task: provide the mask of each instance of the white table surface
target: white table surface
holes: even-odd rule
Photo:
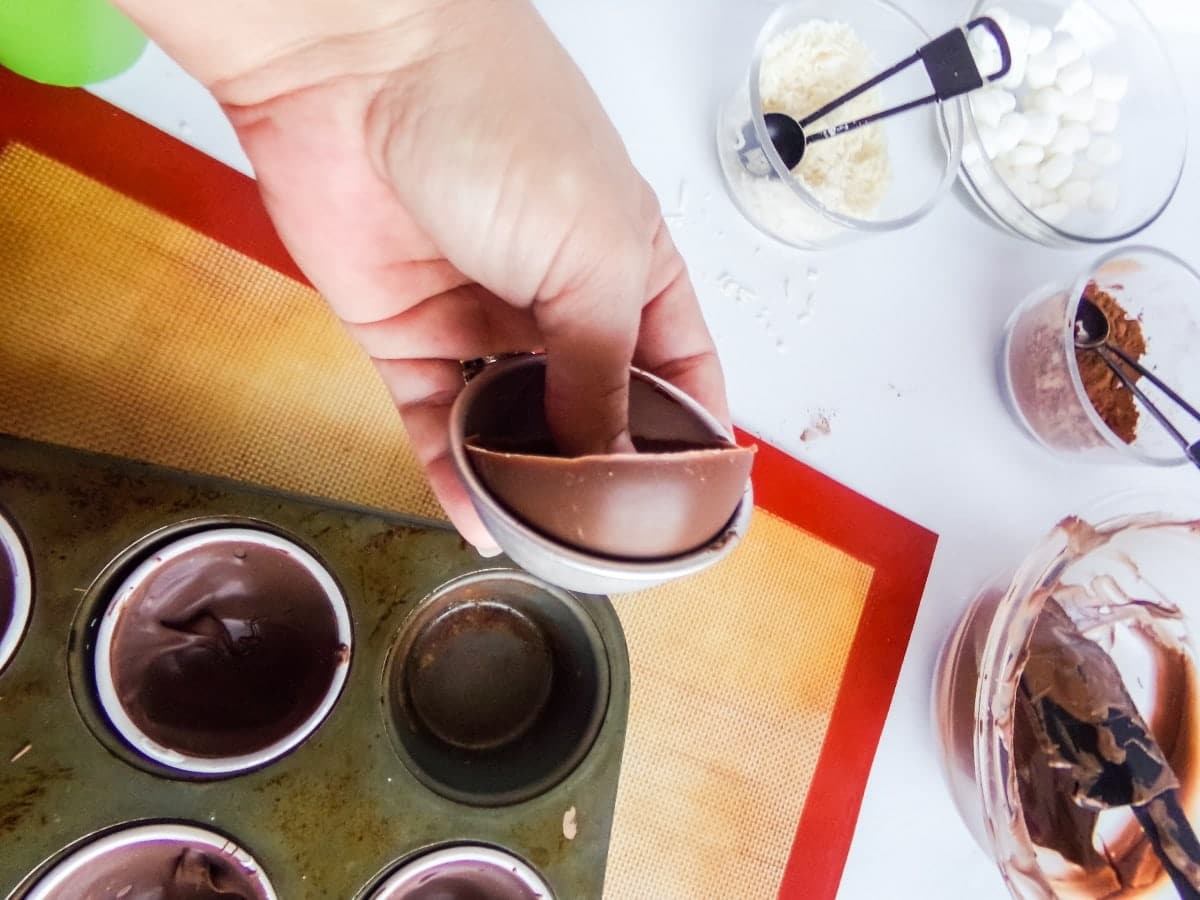
[[[925,220],[906,231],[823,253],[801,253],[772,241],[740,218],[724,191],[714,149],[715,109],[742,76],[754,37],[773,3],[756,0],[617,0],[601,4],[540,0],[539,7],[589,78],[628,145],[633,159],[658,192],[720,348],[737,423],[800,459],[941,535],[937,554],[876,759],[840,890],[840,898],[1006,898],[994,865],[969,836],[944,785],[931,725],[929,696],[935,653],[980,582],[1015,563],[1057,519],[1113,491],[1133,488],[1200,489],[1194,471],[1071,465],[1046,453],[1025,436],[1005,408],[995,374],[1002,325],[1021,298],[1046,281],[1070,279],[1100,251],[1052,251],[1006,235],[984,221],[957,189]],[[251,169],[213,99],[153,46],[133,70],[93,91],[245,173]],[[1200,148],[1200,14],[1189,0],[1144,0],[1147,10],[1163,29],[1190,106],[1190,147]],[[1191,159],[1172,207],[1137,241],[1162,246],[1200,267],[1200,160]],[[928,0],[898,0],[934,33],[965,17],[969,5]],[[805,322],[787,311],[783,281],[805,284],[814,269],[815,309]],[[763,299],[739,305],[719,288],[730,276]],[[832,432],[816,442],[799,439],[807,424],[824,413]]]

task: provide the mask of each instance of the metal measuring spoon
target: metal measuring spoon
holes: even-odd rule
[[[1113,357],[1117,357],[1153,384],[1200,423],[1200,413],[1164,382],[1118,347],[1109,343],[1110,323],[1104,312],[1092,301],[1085,297],[1080,297],[1076,311],[1074,334],[1074,344],[1077,349],[1096,352],[1117,378],[1123,383],[1179,445],[1192,463],[1200,468],[1200,441],[1190,442],[1166,417],[1126,374]]]
[[[910,110],[963,95],[1003,78],[1010,70],[1012,61],[1008,42],[998,24],[990,18],[982,17],[969,22],[966,26],[953,29],[923,46],[910,56],[867,81],[850,90],[799,120],[782,113],[766,113],[764,119],[767,136],[787,170],[794,169],[802,160],[809,144],[833,137]],[[918,62],[923,63],[934,93],[861,118],[811,133],[805,130],[839,107]],[[1002,61],[1000,70],[985,77],[979,71],[968,43],[967,33],[974,28],[983,28],[989,32],[1000,48]],[[750,123],[743,130],[741,157],[744,168],[756,175],[771,175],[772,171]]]

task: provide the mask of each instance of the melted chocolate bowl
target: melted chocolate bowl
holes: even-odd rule
[[[949,641],[938,664],[935,703],[948,780],[961,814],[979,842],[994,855],[1016,897],[1174,897],[1173,888],[1141,826],[1128,806],[1099,807],[1086,801],[1073,774],[1063,763],[1059,744],[1040,728],[1034,708],[1048,701],[1086,722],[1105,717],[1099,699],[1125,692],[1178,780],[1178,798],[1189,821],[1200,822],[1200,689],[1186,613],[1198,611],[1191,587],[1200,571],[1200,523],[1129,519],[1094,527],[1077,519],[1066,519],[1011,580],[1001,578],[980,592]]]

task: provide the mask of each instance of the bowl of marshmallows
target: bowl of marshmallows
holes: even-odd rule
[[[1004,6],[983,0],[969,18],[988,16],[1002,28],[1012,53],[1012,66],[1005,78],[970,96],[960,177],[968,192],[997,224],[1019,235],[1050,246],[1068,247],[1124,240],[1144,229],[1162,213],[1178,186],[1186,154],[1187,128],[1179,83],[1155,31],[1134,0],[1005,0]],[[983,72],[999,70],[1000,48],[984,28],[971,30],[972,51]]]

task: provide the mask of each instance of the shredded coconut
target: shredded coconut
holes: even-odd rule
[[[763,113],[781,112],[800,120],[877,73],[871,52],[848,24],[813,19],[777,35],[766,45],[760,65],[759,84]],[[884,131],[877,123],[810,144],[793,174],[824,207],[840,214],[867,220],[877,211],[892,180]],[[836,235],[842,228],[803,203],[783,181],[755,176],[725,167],[747,211],[782,238],[802,243],[822,240]],[[805,129],[809,133],[882,110],[883,100],[879,87],[853,99]]]
[[[777,36],[766,47],[760,71],[760,90],[764,112],[781,112],[800,119],[875,75],[871,53],[849,25],[815,19]],[[865,218],[877,209],[890,180],[885,134],[879,125],[871,125],[810,145],[794,173],[823,204],[840,213]],[[850,101],[807,129],[811,134],[831,125],[879,112],[883,104],[878,88]]]

